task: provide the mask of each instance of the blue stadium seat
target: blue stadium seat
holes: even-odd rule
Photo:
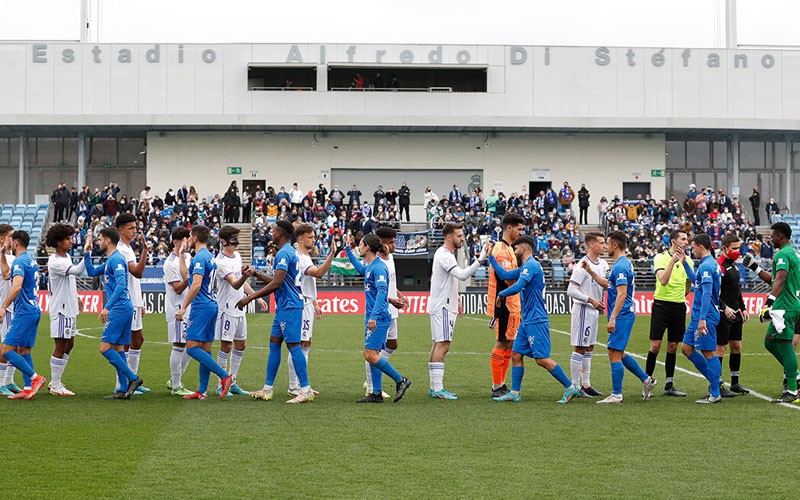
[[[49,205],[45,204],[40,204],[39,203],[38,208],[41,209],[47,210],[49,207]]]
[[[4,204],[3,207],[4,212],[6,210],[8,210],[13,211],[14,207],[14,205],[12,204]]]

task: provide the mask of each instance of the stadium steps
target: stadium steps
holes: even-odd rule
[[[239,239],[239,252],[242,257],[242,265],[250,265],[253,259],[252,248],[252,228],[251,224],[243,223],[245,224],[238,223],[236,224],[229,224],[240,230]]]

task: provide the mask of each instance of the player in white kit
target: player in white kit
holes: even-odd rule
[[[332,261],[337,253],[337,249],[334,242],[331,242],[330,253],[324,262],[319,266],[315,266],[310,256],[316,242],[316,238],[313,227],[309,224],[300,224],[295,230],[295,237],[297,244],[298,268],[297,280],[303,296],[303,308],[301,330],[301,348],[307,364],[313,335],[313,328],[315,319],[321,319],[322,312],[317,302],[317,296],[316,279],[324,277],[331,267]],[[290,354],[287,359],[289,378],[288,395],[294,397],[300,393],[300,383],[295,371],[292,357]],[[315,395],[319,395],[317,391],[313,391]]]
[[[219,233],[221,250],[215,259],[216,267],[214,280],[218,305],[217,321],[215,331],[215,339],[221,341],[216,361],[224,369],[236,377],[238,373],[246,346],[247,332],[246,312],[235,307],[238,301],[255,292],[246,280],[254,274],[251,269],[243,267],[241,255],[236,249],[239,245],[238,236],[240,230],[232,226],[223,226]],[[231,387],[228,395],[249,395],[235,383]],[[262,299],[257,299],[262,311],[267,311],[267,303]],[[221,383],[218,383],[217,394],[221,394]],[[227,369],[230,360],[230,370]]]
[[[451,343],[456,319],[464,315],[464,310],[458,294],[458,280],[465,281],[473,274],[490,253],[493,245],[489,240],[484,245],[478,259],[465,269],[458,265],[455,254],[462,246],[464,239],[463,225],[449,222],[443,228],[444,244],[435,252],[432,269],[430,294],[427,305],[427,311],[430,316],[431,331],[433,344],[429,362],[430,389],[428,394],[430,398],[451,400],[458,399],[456,395],[445,390],[443,386],[444,368],[444,360]]]
[[[173,249],[163,265],[163,278],[166,290],[165,315],[167,326],[168,340],[172,345],[169,364],[171,376],[166,385],[172,395],[183,397],[194,392],[184,387],[182,383],[182,376],[185,372],[191,359],[186,352],[186,330],[189,323],[177,319],[177,313],[182,306],[185,296],[184,292],[189,287],[189,275],[188,270],[191,260],[189,252],[189,242],[190,232],[188,228],[179,226],[172,231],[171,237]]]
[[[77,289],[76,277],[84,273],[85,267],[83,259],[75,266],[69,253],[72,248],[73,227],[66,224],[55,224],[48,229],[45,239],[47,246],[56,250],[48,259],[49,293],[50,335],[55,344],[50,360],[51,372],[50,393],[59,396],[74,396],[73,392],[67,389],[62,382],[62,376],[68,362],[70,353],[74,345],[74,338],[77,326],[77,316],[80,311],[79,299]],[[91,238],[87,238],[87,247],[91,245]]]
[[[591,386],[590,378],[592,353],[597,340],[599,314],[604,311],[603,297],[605,289],[592,276],[607,277],[609,270],[608,262],[599,257],[607,251],[604,234],[597,232],[586,233],[584,240],[587,248],[587,254],[579,260],[570,277],[567,294],[572,299],[571,310],[571,344],[573,348],[570,362],[572,383],[581,388],[579,397],[590,398],[604,395]]]
[[[15,257],[11,250],[11,236],[14,230],[12,226],[7,224],[0,224],[0,267],[2,274],[0,281],[0,305],[4,302],[10,292],[11,286],[11,267]],[[6,396],[10,396],[23,390],[14,383],[14,374],[16,370],[14,366],[10,363],[0,363],[0,395]],[[0,323],[0,341],[4,340],[13,317],[13,303],[8,306],[5,316],[7,320]]]

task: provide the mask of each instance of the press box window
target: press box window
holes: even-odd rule
[[[365,66],[349,65],[345,66],[328,66],[328,91],[372,91],[376,92],[395,91],[483,93],[487,92],[487,68],[479,67],[413,66],[409,65],[397,66]]]
[[[317,76],[316,66],[281,65],[267,66],[254,65],[248,65],[248,91],[311,91],[316,90]]]

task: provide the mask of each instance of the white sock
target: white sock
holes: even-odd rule
[[[183,355],[181,359],[181,376],[185,373],[192,358],[191,357],[185,349],[186,348],[179,348],[183,350]]]
[[[61,380],[64,369],[66,365],[66,360],[52,356],[51,356],[50,360],[51,374],[51,383],[52,387],[57,388],[61,386],[62,382]]]
[[[570,358],[570,362],[571,378],[573,385],[579,387],[581,382],[582,369],[583,359],[583,355],[577,352],[573,352]]]
[[[16,371],[16,367],[14,367],[11,363],[7,363],[6,378],[6,384],[4,385],[12,385],[15,383],[14,380],[14,376]]]
[[[138,374],[138,372],[140,361],[141,350],[129,349],[127,356],[129,368],[136,374]]]
[[[9,365],[8,363],[0,363],[0,386],[5,386],[6,384],[6,372]]]
[[[238,350],[234,348],[232,351],[232,354],[230,358],[230,364],[231,368],[230,373],[234,375],[238,375],[244,352],[244,350]]]
[[[591,387],[590,377],[592,357],[592,351],[588,351],[583,354],[581,379],[582,377],[582,385],[585,387]]]
[[[225,352],[219,349],[216,360],[217,364],[221,367],[226,371],[228,370],[228,361],[229,357],[228,353]],[[221,384],[221,379],[220,382]]]
[[[182,385],[182,360],[185,353],[185,348],[173,346],[170,356],[169,367],[170,365],[171,379],[173,389],[179,389]]]
[[[366,376],[367,392],[368,393],[372,393],[373,391],[373,386],[371,372],[371,364],[367,361],[365,361]]]
[[[385,348],[380,351],[379,357],[380,355],[380,358],[387,359],[387,360],[391,357],[394,352],[394,349]]]
[[[289,390],[294,391],[299,390],[299,379],[295,371],[294,365],[291,353],[287,357],[287,361],[289,380]]]
[[[443,382],[445,366],[444,362],[429,362],[429,366],[430,388],[434,391],[438,391],[443,390]]]

